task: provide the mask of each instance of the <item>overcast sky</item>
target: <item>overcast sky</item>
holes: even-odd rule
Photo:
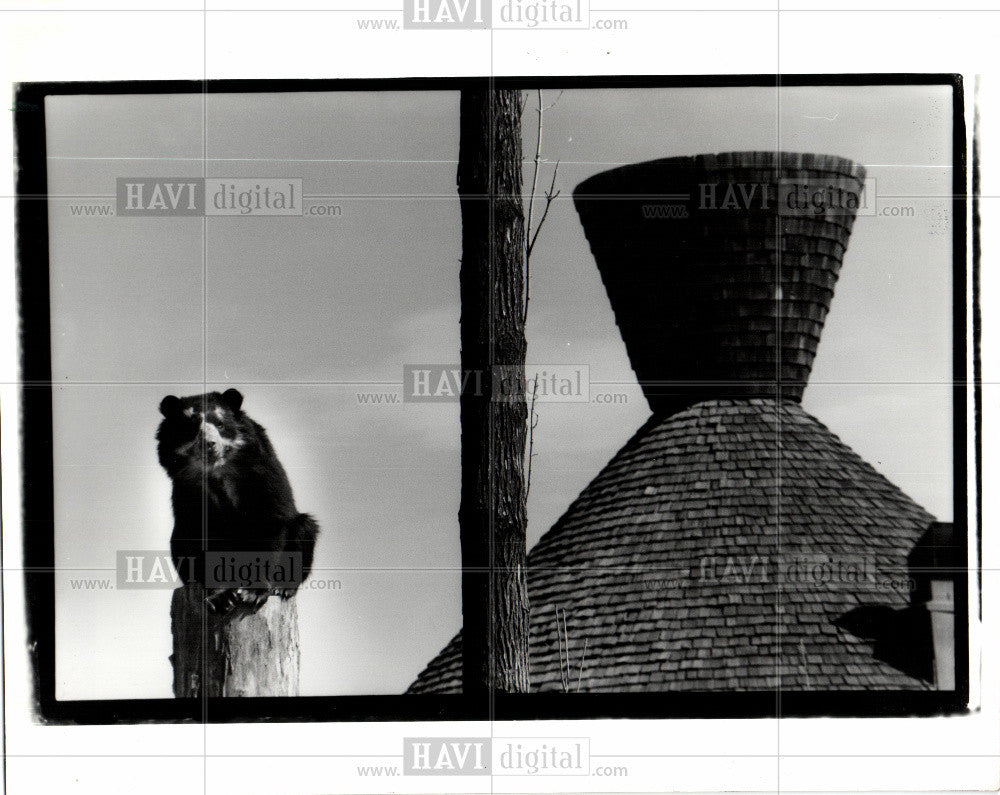
[[[299,595],[303,696],[400,692],[461,625],[458,529],[459,435],[457,404],[362,405],[359,392],[398,393],[404,364],[458,361],[460,218],[454,186],[458,140],[458,93],[327,93],[47,98],[50,194],[50,203],[55,453],[56,546],[57,580],[57,694],[60,699],[170,697],[169,591],[74,591],[69,578],[94,573],[112,576],[117,549],[167,549],[171,527],[168,479],[156,462],[154,439],[161,397],[235,386],[245,393],[245,411],[266,426],[292,481],[300,510],[315,514],[322,527],[315,578],[340,581],[340,590],[307,590]],[[541,405],[529,513],[529,544],[535,541],[649,415],[569,196],[578,181],[614,165],[667,156],[750,149],[781,149],[843,155],[866,165],[883,205],[913,206],[914,217],[861,217],[855,226],[804,404],[839,436],[940,519],[951,520],[951,352],[950,91],[942,87],[686,89],[548,92],[543,155],[559,166],[560,199],[554,203],[534,255],[528,360],[589,366],[594,389],[628,394],[627,405],[551,404]],[[69,211],[79,196],[112,196],[119,176],[201,176],[204,165],[210,177],[301,177],[305,193],[342,207],[336,218],[81,218]],[[534,152],[534,112],[526,116],[525,153]]]

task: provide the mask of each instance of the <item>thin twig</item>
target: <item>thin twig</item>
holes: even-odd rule
[[[804,643],[801,639],[799,642],[799,649],[802,662],[802,668],[805,679],[805,690],[811,690],[806,653]]]
[[[528,309],[528,303],[530,295],[530,257],[531,247],[528,242],[531,237],[531,231],[534,199],[537,188],[537,181],[539,169],[543,130],[542,89],[537,89],[538,103],[538,114],[536,144],[532,181],[529,196],[528,209],[525,230],[525,244],[524,257],[525,261],[523,315],[524,322],[526,322]]]
[[[581,659],[578,678],[577,691],[579,693],[582,681],[582,677],[588,644],[588,639],[585,637],[585,641]]]
[[[554,170],[549,190],[545,193],[546,199],[546,203],[545,207],[534,234],[531,239],[527,249],[527,257],[529,258],[547,215],[552,202],[560,195],[561,191],[555,191],[554,188],[558,170],[559,161],[557,161]]]
[[[556,604],[556,641],[559,645],[559,682],[563,687],[563,693],[569,691],[569,678],[563,672],[563,661],[564,655],[562,643],[562,636],[559,632],[559,606]],[[569,669],[569,662],[567,661],[564,666]]]
[[[555,100],[550,104],[542,110],[547,110],[553,108],[558,102],[561,98],[565,90],[560,90],[559,94],[557,95]]]
[[[563,621],[564,643],[566,650],[566,675],[565,692],[569,692],[570,679],[571,673],[571,664],[569,648],[567,623],[567,612],[564,608],[563,613]]]
[[[538,384],[537,375],[533,381],[532,395],[530,405],[527,456],[525,495],[526,502],[530,491],[532,468],[532,460],[535,455],[533,452],[533,442],[534,430],[538,424],[538,418],[535,411]]]

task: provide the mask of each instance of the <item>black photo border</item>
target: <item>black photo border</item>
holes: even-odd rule
[[[966,561],[970,501],[967,462],[967,371],[967,140],[963,80],[958,74],[893,74],[411,78],[23,83],[17,86],[15,107],[17,262],[21,357],[23,502],[22,518],[28,642],[37,718],[44,723],[104,724],[149,722],[346,721],[398,721],[641,718],[755,718],[841,716],[864,717],[958,714],[968,711],[969,628],[968,571],[956,573],[956,689],[952,691],[795,691],[494,694],[487,700],[458,695],[335,696],[314,697],[99,700],[58,701],[55,697],[55,606],[52,403],[45,97],[60,95],[82,95],[384,91],[456,91],[477,86],[504,89],[558,89],[941,85],[952,88],[953,138],[953,438],[955,533]],[[977,263],[973,263],[973,309],[978,308]],[[978,431],[974,441],[977,462],[982,448]],[[981,540],[981,520],[977,515],[976,535]],[[979,351],[972,350],[978,376]],[[973,389],[978,414],[979,392]],[[972,334],[978,335],[978,313]]]

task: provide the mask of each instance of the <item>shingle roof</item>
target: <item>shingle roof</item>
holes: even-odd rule
[[[560,646],[556,634],[556,609],[566,610],[572,690],[583,658],[582,691],[687,690],[755,690],[782,686],[788,689],[930,689],[930,685],[878,659],[873,644],[842,629],[835,622],[857,606],[877,604],[900,610],[908,605],[907,555],[933,518],[795,402],[758,398],[704,401],[668,417],[654,417],[606,466],[527,556],[531,612],[530,663],[532,690],[560,689]],[[461,633],[417,677],[408,692],[458,692],[461,680]]]

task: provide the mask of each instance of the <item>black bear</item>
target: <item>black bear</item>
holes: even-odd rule
[[[174,526],[171,538],[171,557],[184,583],[199,582],[207,588],[206,603],[213,612],[256,612],[272,593],[290,599],[310,572],[319,527],[311,516],[297,512],[288,478],[263,427],[242,412],[243,396],[235,389],[181,398],[169,394],[159,406],[163,419],[156,434],[159,461],[171,479]]]

